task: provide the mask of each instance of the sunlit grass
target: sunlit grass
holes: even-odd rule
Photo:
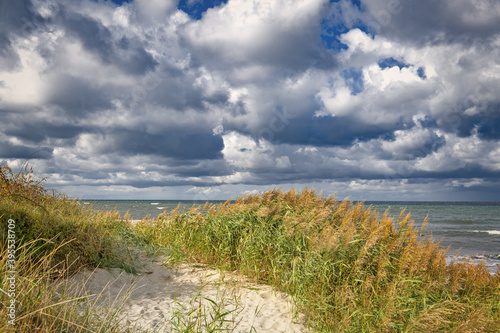
[[[127,217],[114,212],[94,212],[66,196],[45,189],[42,180],[36,179],[28,168],[16,174],[6,167],[0,167],[0,285],[1,291],[0,331],[33,332],[132,332],[134,327],[123,327],[118,314],[126,299],[103,310],[96,300],[60,291],[61,282],[82,268],[117,267],[131,273],[138,272],[141,267],[139,251],[160,252],[172,262],[194,261],[241,273],[290,294],[313,330],[328,332],[500,332],[500,272],[493,276],[484,266],[465,262],[446,263],[446,252],[420,229],[414,227],[410,214],[403,211],[397,219],[391,218],[387,212],[377,212],[370,207],[319,195],[311,190],[283,192],[276,190],[244,197],[218,205],[208,204],[182,212],[178,209],[152,220],[144,219],[133,227]],[[204,299],[199,295],[188,305],[178,305],[178,310],[170,322],[171,328],[181,332],[213,331],[219,329],[234,330],[237,323],[231,322],[224,299]],[[9,324],[5,304],[9,304],[8,219],[15,220],[16,244],[16,328]]]
[[[309,325],[320,331],[333,332],[500,332],[500,274],[492,276],[484,266],[462,262],[446,263],[446,253],[429,237],[419,237],[423,231],[414,227],[409,213],[403,212],[395,222],[387,212],[381,214],[364,205],[319,196],[313,191],[307,189],[299,193],[275,190],[238,199],[233,203],[195,207],[186,213],[172,212],[154,221],[141,223],[137,226],[139,234],[155,243],[169,247],[173,257],[183,260],[190,259],[230,270],[236,270],[257,280],[272,285],[293,296],[301,311],[306,314]]]
[[[162,331],[161,327],[157,329],[144,329],[126,321],[126,315],[122,310],[133,288],[124,291],[122,296],[112,300],[108,299],[104,291],[96,295],[88,295],[85,288],[85,281],[71,281],[70,277],[83,269],[106,268],[120,268],[129,273],[137,273],[141,268],[140,251],[151,255],[157,252],[175,254],[167,251],[165,246],[156,246],[146,237],[134,229],[127,214],[120,216],[118,212],[95,212],[76,201],[56,192],[46,190],[42,179],[35,178],[31,169],[26,168],[15,174],[8,167],[0,166],[0,289],[0,332],[155,332]],[[237,306],[227,311],[227,298],[222,291],[215,300],[201,297],[199,293],[187,304],[177,303],[174,315],[166,324],[172,332],[199,332],[234,331],[238,323],[228,316],[238,310]],[[15,263],[10,267],[8,260],[13,260],[10,251],[8,219],[15,221]],[[15,320],[9,323],[8,313],[11,300],[15,300]],[[14,289],[10,289],[13,275],[15,282]],[[184,255],[179,253],[178,260]]]
[[[62,281],[83,268],[101,267],[119,267],[128,272],[136,272],[140,267],[135,236],[130,225],[115,212],[96,213],[86,208],[77,201],[55,192],[44,189],[43,179],[36,179],[30,169],[26,168],[15,174],[9,168],[1,166],[0,171],[0,218],[1,222],[0,235],[0,287],[3,291],[0,297],[2,305],[10,304],[11,300],[15,299],[15,325],[9,322],[7,306],[0,308],[0,331],[33,332],[123,332],[113,314],[116,309],[111,309],[104,315],[97,316],[92,305],[82,311],[81,305],[84,300],[80,297],[59,294],[57,287]],[[14,220],[15,244],[8,243],[9,235],[8,220]],[[14,294],[8,292],[11,285],[9,278],[15,277],[15,290]],[[15,249],[15,267],[9,266],[7,261],[13,259],[12,249]]]

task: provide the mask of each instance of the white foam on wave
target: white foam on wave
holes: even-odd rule
[[[486,233],[492,235],[500,235],[500,230],[474,230],[471,232],[480,233]]]
[[[155,202],[153,203],[150,204],[152,205],[158,205],[160,203]]]
[[[473,255],[469,256],[461,255],[457,256],[453,255],[454,256],[447,256],[446,259],[447,264],[454,262],[459,262],[464,261],[471,260],[471,262],[476,264],[483,263],[488,269],[492,275],[496,274],[500,266],[499,262],[500,258],[500,255]]]
[[[166,207],[155,207],[158,209],[162,210],[166,209]]]

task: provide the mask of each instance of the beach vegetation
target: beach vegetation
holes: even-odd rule
[[[42,179],[36,177],[26,165],[18,174],[4,166],[0,166],[0,301],[0,331],[33,332],[132,332],[133,328],[123,326],[118,314],[124,300],[103,310],[98,299],[68,292],[71,288],[61,288],[71,275],[85,268],[118,267],[131,274],[141,270],[140,252],[146,250],[150,255],[159,252],[166,255],[170,264],[189,262],[240,273],[290,295],[294,300],[296,314],[302,313],[312,331],[325,332],[500,332],[500,273],[492,275],[485,266],[465,261],[446,262],[447,252],[421,228],[415,227],[410,212],[403,211],[395,219],[387,212],[379,212],[364,204],[323,196],[310,189],[284,191],[277,189],[253,195],[248,195],[219,204],[208,203],[185,210],[177,208],[133,225],[127,215],[121,216],[117,211],[97,212],[66,196],[46,189]],[[227,324],[236,308],[228,310],[219,299],[204,299],[198,294],[190,305],[180,305],[170,324],[178,331],[195,332],[201,327],[216,331]],[[7,303],[11,302],[12,271],[15,271],[15,327],[9,322]],[[15,238],[15,264],[9,267],[9,240]]]
[[[277,189],[268,192],[240,197],[233,202],[195,207],[184,213],[175,210],[152,221],[140,223],[136,229],[142,236],[171,249],[173,259],[191,260],[244,274],[259,282],[269,284],[293,297],[298,311],[305,313],[310,328],[323,332],[500,332],[500,272],[493,276],[486,267],[465,261],[446,263],[447,252],[421,228],[415,228],[410,212],[402,211],[396,220],[386,212],[378,212],[362,203],[355,204],[347,200],[340,201],[332,197],[324,197],[309,189],[285,192]]]
[[[116,211],[100,212],[62,194],[46,189],[43,177],[35,177],[32,169],[25,165],[17,174],[5,166],[0,166],[0,289],[0,332],[98,332],[102,333],[133,332],[164,332],[167,327],[169,332],[197,332],[234,331],[239,323],[235,319],[235,314],[241,312],[236,297],[233,301],[222,289],[214,300],[200,295],[203,286],[187,305],[177,301],[174,313],[165,327],[151,328],[138,327],[135,323],[130,323],[121,310],[136,285],[132,285],[114,300],[108,299],[104,285],[102,293],[88,294],[86,284],[92,275],[83,281],[71,280],[74,275],[84,270],[92,271],[96,268],[118,268],[128,273],[139,273],[142,268],[141,255],[172,253],[167,246],[158,246],[133,227],[128,214],[122,216]],[[185,257],[179,252],[176,257],[179,261]]]
[[[114,309],[97,317],[95,303],[85,303],[85,297],[79,297],[61,292],[59,287],[60,283],[75,273],[85,268],[106,267],[118,267],[130,272],[136,272],[140,267],[137,240],[132,238],[131,226],[116,212],[95,212],[87,208],[79,202],[59,193],[45,189],[43,178],[35,177],[32,170],[27,166],[16,173],[6,166],[0,166],[0,298],[2,306],[0,310],[0,332],[122,332]],[[11,311],[7,308],[6,304],[13,304]],[[86,308],[82,309],[82,303],[88,304]]]

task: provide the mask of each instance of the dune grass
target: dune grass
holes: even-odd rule
[[[195,207],[182,213],[178,209],[152,220],[145,219],[134,227],[116,212],[93,212],[76,201],[44,188],[42,180],[36,179],[28,167],[16,174],[6,167],[0,167],[0,302],[0,331],[33,332],[128,332],[133,328],[122,327],[117,317],[119,307],[111,308],[104,314],[84,298],[61,293],[57,286],[70,275],[84,267],[119,267],[132,274],[140,269],[139,250],[163,249],[172,262],[194,261],[245,274],[291,295],[312,329],[321,332],[500,332],[500,273],[492,276],[484,266],[463,262],[446,263],[446,252],[420,230],[414,227],[410,215],[403,211],[397,220],[363,205],[321,196],[311,190],[282,192],[277,190],[239,198],[233,203]],[[195,332],[197,327],[219,327],[226,319],[217,315],[225,311],[220,303],[208,300],[212,310],[200,311],[191,306],[176,313],[171,324],[178,323],[178,331]],[[11,280],[9,230],[15,231],[15,286],[16,326],[9,325],[9,312]]]
[[[318,331],[330,332],[500,332],[500,272],[493,277],[484,266],[463,262],[446,263],[446,253],[429,237],[421,237],[423,231],[414,227],[409,213],[403,211],[396,222],[386,214],[380,214],[361,203],[355,205],[347,200],[339,201],[332,197],[325,198],[307,189],[299,193],[275,190],[260,194],[242,197],[232,203],[194,207],[184,214],[176,210],[153,221],[140,223],[136,231],[154,243],[168,247],[173,259],[197,261],[229,270],[235,270],[275,287],[292,295],[301,312],[305,313],[310,326]]]
[[[60,194],[44,189],[43,179],[34,178],[32,170],[26,167],[18,173],[13,173],[8,167],[0,166],[0,289],[0,298],[2,306],[0,310],[0,331],[33,332],[122,332],[112,311],[103,316],[96,316],[91,307],[84,311],[81,308],[82,299],[68,295],[61,295],[57,289],[58,283],[82,268],[103,267],[119,267],[129,272],[136,272],[140,267],[138,251],[141,240],[137,239],[130,225],[116,212],[97,213],[87,209],[77,201]],[[6,306],[11,304],[12,299],[15,306],[15,319],[9,323],[13,318],[6,315],[12,310]]]
[[[141,270],[140,252],[151,254],[162,250],[163,246],[155,246],[133,228],[127,215],[120,216],[118,212],[95,212],[67,196],[44,189],[44,180],[33,176],[33,171],[26,167],[16,174],[6,166],[0,167],[0,332],[99,332],[104,333],[127,332],[154,332],[165,331],[161,329],[143,329],[128,323],[121,310],[133,289],[126,290],[117,300],[109,300],[103,292],[97,295],[87,295],[83,281],[70,282],[68,278],[83,269],[104,268],[120,268],[129,273],[137,273]],[[188,305],[176,302],[176,311],[168,324],[168,331],[181,333],[198,332],[234,331],[238,323],[228,316],[239,309],[233,303],[231,311],[226,310],[228,303],[227,297],[221,297],[214,300],[201,297],[199,292]]]

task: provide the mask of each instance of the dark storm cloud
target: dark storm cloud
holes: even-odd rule
[[[180,77],[175,80],[167,79],[163,81],[159,87],[149,94],[149,98],[163,106],[172,108],[176,110],[185,110],[189,108],[203,111],[205,108],[203,103],[204,99],[202,89],[198,87],[193,87],[193,80],[187,76],[183,77]]]
[[[137,75],[144,75],[146,71],[153,70],[158,64],[151,54],[146,51],[142,45],[134,40],[129,40],[125,35],[116,41],[111,31],[96,19],[77,13],[72,12],[67,10],[62,6],[60,18],[64,27],[69,35],[80,40],[86,49],[98,55],[104,63],[118,65],[121,69],[130,74]]]
[[[286,126],[284,123],[268,121],[271,124],[267,130],[258,130],[253,134],[256,139],[262,138],[270,141],[274,143],[285,143],[299,145],[311,145],[320,147],[325,146],[350,146],[355,140],[365,141],[383,136],[392,135],[393,131],[401,128],[402,124],[388,124],[374,125],[367,122],[354,116],[341,116],[337,117],[327,116],[315,116],[314,112],[303,114],[286,120]],[[275,127],[282,130],[276,131],[272,131],[271,127]]]
[[[477,130],[480,138],[488,140],[500,140],[500,106],[497,106],[499,112],[494,116],[485,118],[480,120],[478,126]]]
[[[400,0],[389,1],[383,0],[362,0],[363,4],[372,18],[370,23],[380,28],[380,33],[411,43],[426,44],[434,44],[463,43],[467,45],[487,42],[500,31],[500,11],[497,0],[470,1],[466,0],[445,0],[441,1],[427,0],[420,1]]]
[[[219,177],[231,175],[233,171],[227,163],[227,162],[222,159],[198,160],[200,159],[181,159],[168,159],[168,173],[177,177],[184,179],[188,177],[191,178],[195,177],[204,178],[209,177],[213,182],[213,177]]]
[[[135,155],[139,154],[154,155],[184,160],[185,159],[212,159],[221,158],[221,151],[223,147],[223,142],[221,136],[215,136],[211,133],[190,133],[181,129],[165,129],[165,132],[160,134],[152,134],[127,130],[118,130],[114,133],[106,136],[107,143],[101,153],[112,153],[119,152],[128,155]]]
[[[17,1],[5,0],[0,0],[0,68],[10,70],[19,65],[19,57],[17,53],[12,47],[12,43],[11,38],[14,36],[26,36],[30,34],[35,26],[32,22],[37,21],[37,23],[43,22],[43,18],[33,12],[32,5],[30,0],[21,0]]]
[[[154,70],[158,64],[158,63],[151,54],[146,51],[143,47],[139,46],[135,46],[131,48],[122,52],[116,53],[116,62],[127,72],[134,75],[142,75],[149,71]]]
[[[63,8],[61,11],[61,19],[66,31],[70,34],[70,36],[78,38],[86,49],[91,51],[99,55],[103,61],[110,63],[113,62],[114,48],[111,31],[96,20],[78,13],[70,12],[69,13]]]
[[[55,105],[61,108],[65,114],[66,114],[78,117],[94,111],[111,108],[112,106],[109,97],[104,89],[98,85],[96,81],[92,81],[82,78],[69,75],[60,75],[51,80],[52,85],[48,94],[48,103]]]
[[[11,48],[11,43],[9,39],[4,35],[0,35],[0,67],[5,69],[10,70],[14,69],[19,63],[19,57],[17,53]]]
[[[354,116],[343,116],[335,117],[326,116],[322,117],[315,117],[311,123],[306,136],[309,142],[303,143],[321,146],[346,146],[350,145],[355,141],[367,141],[385,135],[392,133],[396,129],[398,129],[398,124],[388,124],[374,125],[364,121]]]
[[[155,105],[159,105],[164,108],[173,109],[178,111],[195,110],[201,112],[207,112],[206,103],[222,106],[228,103],[229,93],[226,88],[221,87],[214,91],[207,91],[196,82],[198,78],[199,73],[195,71],[184,72],[168,63],[163,63],[154,71],[148,72],[142,79],[139,84],[129,90],[128,95],[118,91],[118,95],[125,96],[129,98],[123,98],[123,102],[132,108],[141,108],[146,104]]]
[[[125,185],[132,186],[139,189],[146,189],[152,187],[162,187],[173,186],[175,187],[188,185],[192,185],[193,181],[185,180],[179,179],[181,180],[166,180],[162,181],[146,180],[127,180],[120,182],[110,182],[110,184],[115,186],[118,185]],[[207,182],[202,182],[198,185],[203,186],[209,186],[214,184]]]
[[[60,123],[60,124],[37,120],[31,122],[24,120],[26,121],[15,123],[11,123],[5,131],[5,134],[18,138],[22,140],[26,140],[35,143],[41,143],[50,138],[61,139],[73,139],[77,137],[83,132],[90,130],[82,126]]]
[[[430,179],[468,179],[472,178],[493,179],[500,179],[500,171],[496,171],[488,169],[481,165],[477,163],[466,163],[465,165],[455,170],[443,171],[434,171],[430,172],[422,171],[414,171],[404,174],[405,178],[421,179],[425,178]]]
[[[0,142],[0,158],[5,159],[49,159],[53,157],[53,149],[46,147],[31,147],[20,145],[14,145],[10,143],[6,142]]]
[[[446,131],[453,132],[462,137],[467,137],[472,135],[477,128],[482,138],[497,138],[495,135],[500,111],[500,102],[497,95],[500,91],[500,80],[495,81],[491,81],[479,82],[470,88],[466,96],[457,96],[455,103],[447,110],[441,114],[436,115],[436,121],[438,126]],[[470,110],[475,110],[472,114],[466,113]]]

